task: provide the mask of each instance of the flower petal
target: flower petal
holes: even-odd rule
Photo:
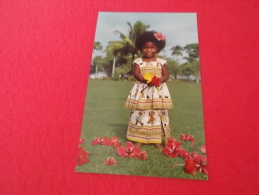
[[[153,73],[149,74],[151,73],[146,72],[144,76],[143,77],[146,81],[147,79],[147,83],[150,83],[151,82],[153,77],[154,77],[155,74]]]
[[[137,158],[141,160],[147,160],[148,159],[148,155],[147,155],[146,151],[141,151],[140,153],[139,151]]]
[[[186,151],[182,148],[178,148],[177,150],[177,154],[182,157],[184,157],[186,153]]]
[[[185,162],[184,171],[189,174],[195,175],[195,170],[196,170],[195,168],[195,164],[191,158],[187,158],[186,160],[185,158]]]
[[[126,148],[124,146],[120,146],[117,150],[117,153],[121,156],[126,157]]]
[[[164,148],[162,151],[164,155],[167,155],[171,153],[173,151],[168,148]]]
[[[167,141],[166,143],[171,144],[177,140],[172,137],[169,137],[168,136]]]
[[[152,79],[151,83],[155,85],[157,88],[160,84],[160,78],[159,78],[155,76],[152,78]]]
[[[207,146],[203,145],[199,147],[200,151],[205,154],[206,154],[206,147]]]
[[[94,138],[93,143],[92,141],[92,145],[96,145],[100,143],[100,142],[99,138]]]
[[[117,163],[117,161],[113,158],[115,157],[109,157],[104,161],[105,163],[105,165],[113,165]]]
[[[178,156],[176,152],[175,152],[168,154],[169,157],[174,158]]]
[[[133,151],[134,147],[133,143],[129,142],[126,142],[126,148],[131,151]]]
[[[85,140],[81,138],[79,140],[79,144],[84,144],[85,142]]]
[[[82,164],[87,163],[90,161],[88,159],[89,153],[86,151],[81,147],[78,148],[77,164],[78,165],[84,165]]]
[[[181,134],[181,139],[185,141],[195,141],[193,136],[188,134]]]
[[[110,142],[113,143],[113,142],[117,142],[118,140],[116,136],[114,136],[110,138]]]
[[[157,40],[161,41],[160,40],[164,41],[165,40],[165,36],[163,35],[161,34],[163,33],[154,33],[154,35],[157,39]]]
[[[129,155],[134,158],[138,156],[138,155],[141,151],[138,147],[134,147],[132,150],[132,153]]]
[[[195,155],[197,163],[201,164],[202,163],[206,161],[206,158],[199,154],[196,154],[196,157]]]
[[[111,144],[110,140],[106,140],[108,139],[104,140],[103,139],[103,143],[102,141],[103,145],[108,146],[112,145]]]

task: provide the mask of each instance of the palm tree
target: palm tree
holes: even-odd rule
[[[169,50],[173,50],[172,51],[171,55],[177,60],[178,60],[177,57],[181,55],[182,57],[182,53],[183,49],[181,46],[177,45],[173,47]]]
[[[99,73],[98,72],[98,64],[100,61],[101,56],[97,56],[95,57],[96,59],[93,59],[92,57],[92,64],[94,64],[94,67],[91,67],[91,73],[93,73],[92,69],[94,68],[95,70],[95,74]],[[96,41],[95,43],[94,41],[93,54],[95,50],[102,50],[102,46],[100,42]],[[97,58],[99,60],[96,60]]]
[[[102,46],[100,42],[94,42],[94,50],[102,50]]]
[[[129,33],[129,39],[132,40],[133,43],[135,44],[136,39],[139,35],[147,30],[150,26],[143,23],[144,22],[138,21],[133,25],[133,28],[129,22],[126,23],[128,24],[130,28]]]
[[[112,71],[114,74],[115,64],[115,58],[118,57],[121,62],[127,63],[127,58],[130,54],[131,58],[131,60],[134,61],[136,53],[137,55],[138,53],[138,51],[136,47],[135,46],[135,41],[138,35],[146,31],[148,27],[150,26],[145,24],[140,21],[138,21],[132,26],[128,21],[127,24],[129,27],[129,32],[128,36],[125,35],[121,32],[117,30],[113,33],[119,34],[121,41],[110,41],[108,44],[108,45],[105,50],[107,54],[111,54],[114,56],[113,65],[113,71]]]
[[[119,56],[123,57],[128,55],[132,55],[131,56],[133,62],[137,53],[138,55],[138,51],[136,47],[135,46],[135,41],[137,36],[142,33],[146,31],[148,27],[150,26],[145,24],[140,21],[138,21],[132,26],[128,21],[127,23],[129,27],[129,32],[128,36],[125,35],[119,31],[118,30],[113,33],[115,33],[120,35],[121,41],[111,41],[109,42],[107,48],[106,46],[106,51],[107,53],[111,53],[115,56]]]

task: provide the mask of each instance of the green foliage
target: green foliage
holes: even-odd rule
[[[191,44],[187,44],[186,46],[182,47],[178,45],[172,47],[170,50],[172,50],[172,51],[171,55],[175,58],[174,59],[178,61],[180,59],[177,57],[182,56],[182,55],[184,51],[189,55],[186,57],[182,57],[182,58],[187,60],[188,62],[192,62],[199,59],[199,48],[197,43],[193,43]]]
[[[105,135],[109,138],[115,135],[124,146],[126,142],[126,131],[128,123],[130,110],[124,107],[125,100],[133,84],[132,82],[105,80],[107,81],[97,80],[89,80],[86,104],[83,121],[81,137],[86,140],[85,149],[92,154],[89,157],[90,162],[81,166],[76,166],[76,171],[80,172],[103,173],[126,175],[135,175],[159,177],[181,178],[207,180],[207,175],[198,173],[194,176],[185,173],[182,166],[173,167],[174,164],[184,164],[183,159],[178,157],[172,159],[164,155],[151,145],[145,145],[142,149],[148,153],[149,158],[145,161],[120,157],[112,147],[100,145],[92,146],[91,143],[95,137],[101,137]],[[169,81],[168,86],[174,102],[174,108],[169,110],[170,123],[172,136],[180,141],[180,134],[187,133],[193,135],[196,141],[196,146],[194,152],[200,153],[197,147],[204,144],[203,120],[200,88],[200,84],[196,83],[170,83]],[[103,161],[110,156],[115,157],[117,164],[116,166],[106,166]],[[189,150],[191,146],[190,142],[181,141],[184,149]],[[188,133],[186,129],[188,125],[190,129]]]
[[[104,72],[104,70],[107,74],[107,75],[111,76],[112,70],[113,61],[113,57],[111,55],[107,55],[106,57],[99,56],[95,56],[92,60],[92,62],[91,73],[95,73],[96,67],[97,65],[98,67],[98,72]]]
[[[199,61],[195,60],[194,61],[186,63],[183,65],[182,66],[182,71],[184,74],[184,75],[188,76],[192,75],[196,76],[196,78],[200,77],[200,65]]]
[[[199,56],[199,50],[198,45],[197,43],[193,43],[191,44],[187,44],[184,48],[184,50],[188,53],[188,57],[186,58],[184,59],[186,59],[190,62],[195,61],[193,60],[198,60]]]
[[[178,45],[171,48],[172,52],[172,54],[175,58],[178,61],[177,56],[182,56],[182,52],[185,51],[188,55],[188,56],[182,58],[187,60],[187,62],[179,66],[172,71],[174,71],[175,79],[177,78],[177,74],[182,75],[188,76],[192,75],[196,76],[196,78],[199,78],[200,76],[199,56],[199,48],[197,43],[191,43],[193,44],[188,44],[182,48],[182,47]],[[197,80],[198,83],[198,79]]]
[[[173,47],[169,50],[173,50],[172,51],[171,55],[177,60],[178,55],[179,56],[183,56],[182,55],[183,48],[180,46],[178,45]]]
[[[112,80],[117,81],[120,79],[120,78],[118,73],[116,73],[112,76]]]
[[[124,76],[123,75],[127,74],[130,70],[130,68],[126,65],[122,65],[124,66],[117,67],[115,70],[116,74],[120,75]]]
[[[174,79],[177,79],[177,74],[179,69],[179,65],[178,62],[169,58],[166,58],[167,64],[167,68],[170,75],[174,75]]]
[[[94,50],[102,50],[102,46],[100,42],[94,42]]]
[[[135,81],[135,80],[134,76],[129,76],[128,80],[131,81]]]
[[[129,22],[126,23],[128,24],[130,28],[129,35],[130,41],[131,39],[134,44],[136,40],[136,39],[138,36],[139,35],[147,30],[150,26],[143,23],[144,22],[138,21],[133,25],[133,28]]]
[[[112,54],[112,55],[117,57],[124,58],[128,56],[131,56],[131,61],[133,61],[135,57],[135,56],[138,52],[138,51],[135,46],[135,42],[136,38],[140,33],[145,32],[148,27],[149,29],[149,26],[145,24],[140,21],[138,21],[132,26],[128,21],[127,23],[130,29],[129,28],[129,32],[128,36],[125,35],[119,31],[115,31],[116,34],[119,34],[121,41],[110,41],[108,45],[105,50],[106,52],[107,53]]]

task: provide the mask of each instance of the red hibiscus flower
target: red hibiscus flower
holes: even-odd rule
[[[185,141],[191,141],[192,143],[192,148],[194,148],[195,142],[194,137],[192,135],[186,134],[181,134],[181,139]]]
[[[155,85],[157,88],[160,84],[160,78],[159,78],[155,76],[152,78],[152,79],[151,83]]]
[[[183,158],[188,159],[186,158],[190,158],[194,160],[195,160],[196,156],[196,153],[190,152],[186,152],[183,157]]]
[[[134,146],[131,142],[126,142],[126,147],[122,146],[121,146],[117,149],[117,153],[121,156],[125,157],[129,157],[133,158],[138,157],[136,156],[140,153],[140,149],[139,148]]]
[[[115,157],[109,157],[104,161],[105,165],[114,165],[118,162],[113,158]]]
[[[111,142],[105,137],[107,136],[104,136],[100,138],[95,138],[92,143],[92,145],[96,145],[99,144],[107,146],[110,146],[111,144]]]
[[[181,134],[181,139],[185,141],[194,141],[195,143],[195,141],[192,135],[186,134]]]
[[[147,160],[148,159],[148,155],[147,155],[146,151],[140,151],[138,155],[137,156],[138,159],[143,160]]]
[[[181,143],[176,140],[170,140],[170,142],[165,143],[165,148],[162,150],[164,155],[166,155],[172,158],[179,156],[183,157],[184,156],[186,152],[183,148],[179,148],[182,143]]]
[[[207,159],[199,154],[190,152],[188,153],[187,153],[184,155],[185,161],[188,159],[192,160],[195,165],[195,169],[201,173],[209,174],[208,173],[207,168],[207,164],[204,164],[204,163],[206,160]]]
[[[161,34],[163,33],[154,33],[154,35],[156,38],[156,39],[160,41],[160,40],[164,41],[165,40],[165,36],[163,35]]]
[[[196,154],[195,159],[195,166],[196,170],[200,172],[201,173],[208,174],[207,168],[207,164],[204,164],[204,163],[206,160],[207,159],[202,156],[198,154]]]
[[[185,161],[184,171],[189,174],[195,175],[196,171],[195,173],[196,170],[195,163],[192,158],[186,158]]]
[[[172,144],[173,142],[178,141],[172,137],[168,137],[167,139],[167,143]]]
[[[203,145],[199,147],[200,151],[204,154],[206,154],[206,147],[207,146]]]
[[[113,149],[118,149],[121,145],[121,144],[118,140],[116,136],[112,136],[114,137],[111,137],[109,141],[110,141],[111,145],[115,148]]]
[[[79,147],[78,152],[77,161],[77,165],[82,165],[89,162],[88,157],[90,154],[81,147]]]

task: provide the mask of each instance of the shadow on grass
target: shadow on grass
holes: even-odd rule
[[[108,126],[112,128],[112,130],[115,134],[115,135],[119,140],[123,140],[126,141],[126,133],[128,124],[124,123],[125,124],[107,124]]]

